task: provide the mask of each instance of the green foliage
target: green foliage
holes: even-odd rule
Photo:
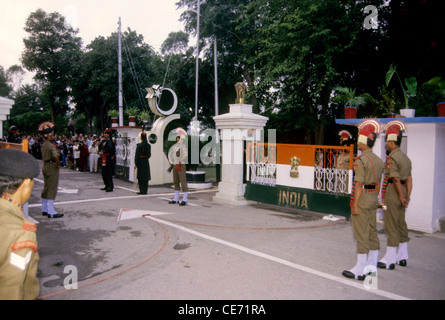
[[[128,116],[137,116],[140,112],[140,110],[136,107],[130,107],[126,109],[125,112]]]
[[[114,109],[110,110],[108,110],[108,116],[113,117],[119,117],[119,111]]]
[[[12,87],[9,82],[10,82],[9,78],[8,78],[7,74],[2,66],[0,66],[0,96],[7,97],[10,93],[12,91]]]
[[[394,74],[396,74],[402,89],[405,102],[405,108],[407,109],[409,108],[408,101],[409,96],[407,94],[408,92],[411,96],[415,96],[417,92],[417,81],[414,77],[406,78],[404,80],[406,88],[404,87],[398,73],[397,74],[396,68],[397,67],[392,64],[391,64],[385,78],[385,85],[388,86]]]
[[[422,87],[427,86],[431,87],[435,91],[439,94],[441,95],[443,101],[445,98],[445,79],[441,79],[443,78],[439,76],[436,76],[431,79],[423,84]]]
[[[437,116],[437,109],[436,105],[440,102],[445,101],[445,80],[442,80],[442,77],[436,76],[422,84],[419,88],[416,97],[412,98],[410,103],[416,110],[416,116]]]
[[[336,96],[335,96],[333,100],[335,102],[341,103],[346,106],[360,107],[365,105],[369,102],[374,102],[374,100],[370,94],[366,93],[365,93],[358,95],[356,93],[356,89],[353,89],[345,87],[335,87],[334,90],[339,92],[341,94]]]
[[[77,31],[65,25],[65,18],[56,12],[47,14],[43,9],[39,9],[29,15],[25,25],[25,31],[29,34],[28,38],[24,39],[25,49],[22,56],[22,62],[25,68],[36,73],[35,79],[43,82],[43,88],[42,93],[48,98],[51,115],[51,120],[54,122],[58,114],[65,114],[68,110],[68,106],[69,88],[71,84],[71,80],[75,75],[76,68],[81,54],[81,39],[76,37]]]
[[[378,106],[378,111],[384,114],[389,113],[393,113],[395,112],[395,108],[397,104],[395,89],[390,90],[387,86],[383,86],[380,92],[380,99],[376,102]]]
[[[416,115],[435,115],[435,104],[444,97],[433,83],[417,87],[417,81],[421,83],[435,75],[445,78],[444,55],[443,46],[437,45],[440,34],[440,19],[429,18],[441,11],[433,1],[395,1],[377,0],[372,2],[378,9],[378,28],[369,30],[362,25],[366,15],[363,10],[370,1],[342,0],[302,0],[296,1],[274,0],[207,0],[201,4],[198,118],[207,128],[214,125],[212,118],[215,114],[214,77],[214,40],[217,40],[218,66],[219,114],[228,112],[228,106],[235,101],[234,83],[244,80],[248,85],[246,97],[256,113],[261,113],[269,117],[267,127],[277,129],[277,135],[288,142],[323,144],[324,137],[334,136],[328,130],[335,129],[335,117],[339,116],[343,108],[331,101],[333,91],[336,87],[357,88],[357,92],[367,92],[380,98],[377,103],[369,103],[360,108],[360,116],[367,117],[382,111],[391,111],[398,100],[394,93],[403,93],[405,104],[417,108]],[[66,27],[60,14],[37,10],[28,17],[25,28],[29,35],[24,41],[23,65],[29,70],[35,71],[39,86],[13,89],[13,82],[8,71],[0,70],[0,95],[14,95],[16,103],[11,112],[11,118],[37,112],[51,114],[48,120],[65,121],[69,115],[77,127],[95,124],[96,130],[102,131],[108,123],[108,111],[118,109],[117,33],[97,37],[83,49],[75,30]],[[177,112],[181,115],[180,125],[186,127],[194,115],[195,99],[195,44],[188,44],[188,38],[196,33],[196,0],[178,0],[186,32],[172,32],[162,45],[162,55],[157,55],[138,33],[129,29],[122,34],[124,111],[132,106],[145,113],[148,109],[144,88],[157,84],[172,88],[177,94],[179,101]],[[381,87],[382,76],[386,71],[388,83],[395,74],[403,90],[399,92],[393,88]],[[411,12],[428,17],[428,24],[407,18]],[[404,73],[399,76],[393,64],[388,72],[387,66],[394,61]]]
[[[187,50],[188,48],[189,36],[188,34],[181,31],[177,32],[173,32],[169,33],[168,37],[163,43],[161,47],[161,52],[162,54],[173,53],[179,53]]]

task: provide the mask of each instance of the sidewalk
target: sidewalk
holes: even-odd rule
[[[397,267],[394,271],[379,270],[372,289],[365,288],[364,283],[342,277],[341,272],[355,265],[355,246],[350,222],[323,220],[323,214],[255,203],[245,207],[231,207],[218,204],[211,200],[217,189],[190,192],[188,206],[182,207],[166,203],[174,195],[171,186],[149,187],[149,195],[138,195],[134,184],[114,179],[115,188],[113,193],[102,192],[103,183],[100,173],[79,172],[61,168],[58,193],[55,208],[66,216],[60,219],[49,219],[40,215],[40,195],[43,185],[41,175],[36,181],[29,207],[30,216],[38,222],[37,233],[40,258],[38,275],[41,286],[40,299],[131,299],[154,300],[164,299],[177,300],[285,300],[308,299],[445,299],[445,278],[442,273],[445,262],[445,234],[426,234],[410,231],[410,257],[407,268]],[[383,225],[379,224],[382,256],[386,248],[386,237],[383,231]]]

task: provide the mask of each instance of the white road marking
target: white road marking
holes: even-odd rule
[[[141,218],[146,215],[152,216],[173,214],[172,213],[166,212],[153,211],[145,210],[141,210],[131,209],[121,208],[118,217],[117,221],[128,220],[132,219]]]
[[[103,201],[117,200],[124,199],[133,199],[155,197],[170,196],[174,195],[170,192],[166,193],[151,194],[143,195],[131,195],[127,196],[109,197],[90,199],[85,199],[66,201],[55,202],[54,204],[56,205],[60,205],[78,203],[92,202]],[[200,193],[212,192],[216,192],[218,190],[207,190],[203,191],[193,191],[189,192],[189,194]],[[29,204],[29,208],[40,207],[42,203],[36,203],[34,204]]]
[[[377,289],[366,289],[363,283],[353,280],[348,280],[342,277],[335,276],[307,267],[282,259],[245,247],[211,236],[190,229],[167,221],[150,216],[144,217],[153,220],[159,223],[164,224],[183,231],[214,242],[239,250],[246,253],[272,261],[310,274],[314,275],[349,286],[390,299],[401,300],[411,300],[409,298]]]
[[[72,194],[76,194],[78,193],[78,189],[69,189],[58,187],[58,192],[63,193]],[[42,180],[34,178],[34,180],[38,182],[43,184],[45,182]]]

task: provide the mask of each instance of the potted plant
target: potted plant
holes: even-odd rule
[[[380,94],[381,100],[376,101],[376,102],[378,106],[379,110],[389,118],[395,118],[397,114],[398,113],[395,113],[396,100],[395,89],[389,90],[384,84],[380,91]]]
[[[439,118],[440,117],[445,117],[445,80],[444,80],[440,77],[435,77],[425,83],[424,85],[429,85],[437,88],[437,90],[440,95],[442,99],[442,101],[437,102],[437,109]]]
[[[109,110],[108,112],[108,116],[110,116],[112,121],[112,127],[116,127],[118,126],[118,122],[119,112],[118,110]]]
[[[135,126],[135,119],[136,117],[139,113],[139,109],[135,107],[130,107],[128,108],[127,108],[126,112],[129,118],[129,126]]]
[[[406,77],[404,83],[405,81],[406,89],[405,89],[400,78],[399,75],[396,70],[396,66],[393,66],[393,64],[391,64],[389,69],[386,75],[385,82],[386,86],[388,86],[394,74],[396,74],[400,84],[402,88],[403,96],[404,94],[405,105],[405,109],[400,109],[400,114],[405,116],[408,117],[414,117],[415,113],[415,109],[411,109],[409,106],[408,101],[408,97],[407,93],[412,96],[415,96],[417,91],[417,80],[413,77],[407,78]]]
[[[335,96],[333,100],[335,102],[342,103],[345,107],[345,119],[351,119],[356,118],[357,112],[358,107],[365,105],[369,102],[375,101],[374,100],[369,93],[365,93],[358,95],[356,93],[356,89],[352,89],[347,87],[336,87],[333,89],[341,94],[336,96]]]

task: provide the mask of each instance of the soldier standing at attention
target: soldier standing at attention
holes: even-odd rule
[[[338,169],[349,170],[349,166],[350,156],[349,152],[343,152],[338,155],[338,156],[336,160],[336,169]],[[352,136],[348,131],[344,130],[343,131],[339,132],[340,140],[340,146],[348,146],[352,144]]]
[[[143,195],[147,194],[148,188],[148,183],[151,178],[150,169],[149,159],[151,156],[151,146],[147,141],[147,137],[145,132],[141,132],[139,136],[141,141],[141,142],[137,144],[134,161],[135,165],[135,168],[137,168],[137,176],[140,192],[138,193]]]
[[[19,129],[14,125],[12,125],[9,130],[8,137],[7,135],[6,141],[9,143],[14,143],[21,144],[22,142],[22,138],[21,140]]]
[[[407,156],[400,148],[402,137],[402,133],[404,126],[400,121],[392,121],[386,125],[386,149],[388,154],[384,168],[385,180],[382,197],[387,208],[384,217],[384,227],[387,238],[387,250],[385,255],[378,263],[378,268],[394,269],[396,263],[404,267],[407,265],[408,255],[408,230],[405,218],[405,211],[409,204],[413,184],[411,174],[412,166],[411,161]]]
[[[112,192],[114,188],[113,179],[112,177],[113,175],[115,156],[115,147],[113,142],[111,138],[112,131],[107,129],[104,133],[104,138],[101,142],[99,146],[99,154],[101,157],[101,168],[102,176],[105,187],[101,189],[107,192]]]
[[[50,218],[60,218],[64,216],[54,210],[54,203],[57,193],[59,178],[59,169],[61,166],[59,158],[58,148],[54,142],[54,124],[50,122],[45,122],[39,126],[39,130],[45,139],[41,149],[43,162],[42,173],[44,177],[44,187],[41,194],[42,206],[42,215],[46,215]]]
[[[181,135],[176,137],[177,143],[171,147],[169,151],[168,158],[169,162],[172,167],[173,177],[175,188],[175,194],[173,199],[167,203],[172,204],[178,204],[178,202],[181,207],[187,205],[188,199],[188,186],[186,178],[186,166],[185,164],[188,158],[187,146],[183,143],[187,136]],[[180,192],[180,185],[182,186],[183,198],[181,202],[179,202]]]
[[[37,250],[36,231],[36,225],[26,220],[21,206],[29,200],[34,184],[33,179],[39,175],[39,166],[37,160],[27,153],[22,151],[11,149],[2,149],[0,153],[0,265],[0,300],[32,300],[37,298],[39,294],[39,283],[36,277],[39,257]]]
[[[353,192],[351,196],[351,217],[354,237],[357,243],[357,263],[352,269],[343,271],[342,275],[348,278],[352,278],[360,280],[365,280],[366,274],[365,267],[370,266],[377,267],[377,263],[380,246],[376,226],[376,214],[379,204],[379,190],[383,169],[383,161],[371,151],[375,142],[380,125],[374,120],[366,120],[360,127],[357,149],[363,153],[354,161],[354,171],[355,169]]]

